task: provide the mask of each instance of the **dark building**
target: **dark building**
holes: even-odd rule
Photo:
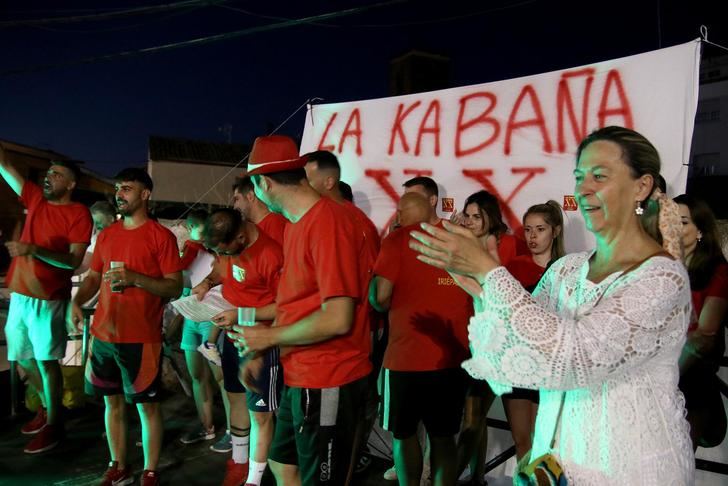
[[[416,50],[412,50],[401,56],[390,61],[390,95],[395,96],[450,88],[450,59],[445,56]]]

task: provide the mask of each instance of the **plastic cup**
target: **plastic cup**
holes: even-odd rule
[[[241,307],[236,310],[238,310],[238,324],[241,326],[255,326],[255,308]]]
[[[124,290],[122,286],[115,286],[116,281],[111,281],[110,285],[111,287],[111,291],[114,293],[120,293]],[[124,268],[124,262],[120,261],[111,261],[110,263],[110,267],[111,269],[118,268]]]

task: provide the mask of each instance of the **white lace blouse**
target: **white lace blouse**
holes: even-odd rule
[[[497,394],[507,393],[513,387],[540,389],[540,401],[531,458],[553,451],[559,458],[571,485],[685,485],[694,483],[694,460],[682,395],[678,390],[678,359],[684,343],[691,310],[689,279],[682,264],[665,257],[654,257],[622,277],[617,272],[596,285],[587,279],[589,252],[567,255],[553,264],[532,296],[501,266],[490,272],[483,285],[483,304],[470,321],[469,334],[473,357],[462,365],[473,377],[487,380]],[[565,401],[554,450],[550,446],[562,395]]]

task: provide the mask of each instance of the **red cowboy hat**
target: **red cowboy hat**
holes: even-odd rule
[[[305,167],[307,156],[300,156],[295,141],[289,137],[280,135],[270,135],[256,138],[249,158],[247,175],[267,174]]]

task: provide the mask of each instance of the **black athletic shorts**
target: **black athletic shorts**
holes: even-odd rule
[[[91,342],[91,351],[85,372],[85,390],[87,394],[99,396],[124,395],[127,402],[132,403],[152,402],[159,401],[159,397],[161,375],[162,343],[109,343],[94,337]]]
[[[460,428],[466,392],[467,380],[465,371],[459,367],[441,370],[427,371],[396,371],[383,369],[381,422],[384,429],[392,432],[394,438],[400,440],[408,438],[416,434],[418,423],[422,422],[428,434],[433,437],[446,437],[456,435]]]
[[[246,393],[246,398],[248,410],[255,412],[273,412],[279,408],[283,384],[283,370],[280,364],[280,351],[278,347],[274,347],[267,350],[262,356],[263,362],[260,374],[255,381],[255,386],[261,393],[248,389]]]
[[[255,384],[261,393],[246,389],[239,376],[239,371],[246,359],[239,357],[238,350],[229,339],[225,338],[222,346],[223,350],[221,357],[224,387],[227,392],[234,393],[245,393],[248,410],[256,412],[272,412],[278,409],[283,386],[283,370],[280,364],[280,352],[278,347],[267,350],[263,356],[263,366]]]
[[[239,356],[238,350],[230,340],[225,336],[223,340],[221,359],[224,387],[227,392],[234,393],[244,393],[247,392],[239,378],[239,368],[244,359]]]
[[[302,485],[344,485],[351,467],[354,449],[357,444],[363,419],[363,407],[366,398],[368,377],[364,377],[351,383],[334,388],[316,389],[284,386],[280,407],[278,413],[274,438],[268,458],[279,463],[297,465],[299,469]]]

